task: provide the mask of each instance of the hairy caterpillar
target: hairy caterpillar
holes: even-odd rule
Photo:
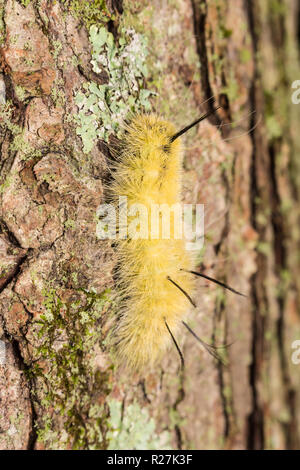
[[[191,305],[196,306],[192,298],[194,291],[194,274],[216,282],[222,286],[238,293],[224,284],[195,271],[193,256],[185,248],[185,239],[176,239],[172,230],[169,239],[163,239],[160,227],[158,239],[128,237],[117,241],[118,269],[118,288],[122,301],[120,316],[116,329],[117,356],[120,362],[126,363],[131,369],[140,370],[153,365],[173,339],[183,366],[183,358],[174,336],[182,323],[193,334],[212,355],[218,357],[213,347],[203,342],[184,321]],[[136,116],[126,128],[122,145],[114,170],[110,193],[114,206],[118,207],[119,196],[127,196],[128,209],[135,204],[141,204],[151,212],[151,204],[166,204],[170,206],[181,202],[181,185],[182,153],[178,137],[212,113],[208,113],[177,133],[173,125],[154,114],[144,114]]]

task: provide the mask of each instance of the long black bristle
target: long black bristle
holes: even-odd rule
[[[194,301],[193,300],[185,290],[181,287],[174,281],[169,277],[171,276],[167,276],[167,279],[183,293],[190,302],[195,308],[197,307]]]
[[[218,355],[216,351],[217,347],[208,344],[199,337],[189,326],[186,322],[182,321],[183,324],[187,329],[195,338],[206,350],[209,354],[213,356],[216,360],[220,362],[224,365],[226,365],[226,364],[222,358]]]
[[[185,369],[184,368],[184,358],[182,353],[178,345],[174,336],[171,331],[165,318],[164,317],[164,321],[167,329],[170,335],[177,350],[180,357],[181,365],[181,370]]]
[[[192,271],[181,269],[182,270],[203,278],[210,281],[215,283],[226,289],[227,289],[236,294],[244,297],[248,297],[246,295],[236,290],[224,283],[206,275],[195,271]]]
[[[208,112],[189,125],[184,128],[175,134],[170,138],[170,143],[174,142],[174,140],[175,140],[200,122],[216,112],[221,106],[219,106]]]

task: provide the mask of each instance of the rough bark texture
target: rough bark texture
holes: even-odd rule
[[[124,2],[97,2],[98,14],[78,8],[86,2],[18,1],[1,1],[1,63],[0,256],[0,336],[6,347],[5,360],[0,361],[0,445],[1,449],[168,447],[183,449],[265,449],[297,449],[300,444],[300,366],[291,363],[292,342],[300,338],[299,213],[300,176],[299,145],[300,105],[291,104],[291,82],[300,78],[299,55],[300,8],[298,1],[191,0]],[[152,107],[180,128],[220,102],[224,107],[185,138],[184,201],[205,204],[205,247],[200,260],[201,271],[227,282],[248,295],[247,299],[223,292],[199,280],[198,309],[190,315],[190,323],[203,338],[219,344],[234,343],[226,350],[229,366],[218,364],[184,331],[179,340],[187,365],[181,374],[175,348],[170,350],[158,368],[143,377],[130,377],[115,369],[105,341],[118,308],[106,299],[105,289],[113,287],[114,250],[109,243],[96,238],[96,209],[103,200],[103,184],[107,174],[107,147],[100,141],[85,155],[72,116],[79,112],[73,97],[85,82],[105,83],[105,75],[92,70],[88,26],[104,24],[117,38],[120,24],[135,28],[149,39],[149,85],[158,91]],[[117,409],[123,422],[122,431],[115,431]]]

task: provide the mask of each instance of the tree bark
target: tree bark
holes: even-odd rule
[[[227,2],[212,0],[141,1],[95,2],[97,14],[81,1],[1,1],[1,42],[0,132],[1,144],[0,175],[0,340],[0,449],[91,449],[122,448],[229,449],[298,449],[300,444],[300,366],[292,363],[292,342],[300,340],[299,213],[300,175],[299,163],[300,139],[299,132],[300,106],[291,103],[292,82],[300,78],[300,7],[298,1],[238,0]],[[107,178],[109,146],[98,140],[86,155],[73,118],[79,111],[74,98],[85,83],[105,84],[107,74],[93,72],[88,29],[92,24],[103,25],[117,38],[122,27],[132,27],[148,38],[148,88],[157,90],[152,107],[180,129],[220,103],[223,107],[185,137],[184,182],[184,202],[205,204],[205,247],[199,259],[199,269],[247,294],[247,299],[198,280],[197,310],[190,315],[191,325],[206,341],[226,345],[227,367],[210,357],[186,330],[178,339],[185,358],[185,368],[182,373],[175,348],[171,348],[156,369],[142,376],[129,377],[121,370],[116,370],[106,341],[118,309],[113,301],[115,253],[110,243],[96,239],[96,210],[105,197],[103,189]],[[113,434],[118,416],[122,426]]]

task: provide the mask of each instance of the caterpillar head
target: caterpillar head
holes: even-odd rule
[[[162,156],[167,156],[172,157],[172,154],[177,154],[180,145],[177,139],[183,134],[217,110],[220,106],[202,116],[184,128],[177,132],[173,124],[164,120],[159,116],[155,114],[142,114],[135,117],[127,128],[127,133],[125,137],[125,144],[130,144],[130,148],[134,148],[139,154],[141,149],[147,154],[151,154],[154,150],[159,153],[162,153]]]
[[[149,156],[155,152],[160,153],[162,157],[166,156],[171,157],[173,153],[178,151],[180,145],[179,141],[171,141],[175,133],[175,127],[171,123],[164,120],[159,116],[155,114],[142,114],[135,117],[127,128],[127,133],[125,137],[125,144],[130,145],[130,148],[135,150],[139,155],[142,151],[144,155],[149,154]]]

